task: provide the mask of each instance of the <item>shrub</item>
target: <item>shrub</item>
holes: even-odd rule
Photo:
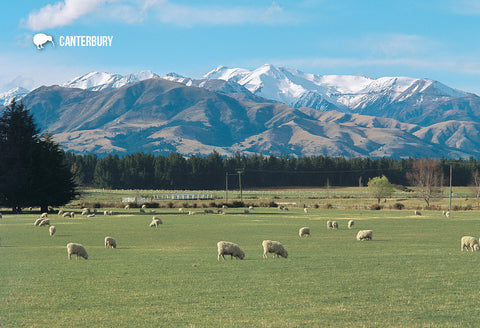
[[[393,205],[394,209],[400,210],[404,209],[405,205],[401,203],[397,203],[399,202],[396,203]]]
[[[370,209],[373,210],[380,210],[384,207],[378,204],[372,204],[371,206],[370,204]]]
[[[333,207],[333,205],[329,203],[328,203],[324,205],[324,209],[332,209]],[[318,208],[317,206],[316,208]]]

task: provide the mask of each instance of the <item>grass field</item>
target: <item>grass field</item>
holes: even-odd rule
[[[412,211],[364,211],[311,209],[307,215],[300,208],[287,211],[258,208],[251,214],[243,214],[243,209],[229,209],[226,215],[199,214],[192,216],[179,214],[177,209],[159,209],[157,214],[165,223],[157,229],[148,227],[152,215],[139,214],[137,210],[120,210],[113,216],[62,218],[53,214],[48,216],[57,229],[55,237],[48,236],[48,228],[32,226],[37,215],[5,215],[0,222],[0,327],[472,327],[478,325],[480,253],[460,252],[460,236],[480,234],[480,221],[475,211],[455,212],[449,220],[435,211],[425,211],[421,217],[415,217]],[[244,260],[217,261],[216,243],[221,239],[238,243],[247,254]],[[289,251],[288,259],[263,260],[261,242],[265,239],[280,240]],[[67,260],[66,246],[67,242],[78,242],[85,246],[89,254],[89,260]],[[372,241],[357,242],[355,238],[358,229],[374,230]],[[103,240],[108,235],[117,239],[117,249],[104,249]],[[297,233],[301,226],[310,226],[313,237],[300,239]],[[326,220],[338,220],[340,227],[338,231],[326,230]],[[354,229],[348,230],[345,225],[350,218],[355,220]]]

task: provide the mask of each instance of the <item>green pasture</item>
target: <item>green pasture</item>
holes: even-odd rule
[[[179,214],[177,209],[159,208],[156,213],[165,223],[157,229],[148,227],[153,214],[140,214],[138,209],[116,210],[116,215],[87,218],[78,213],[73,220],[50,213],[50,222],[58,228],[55,237],[49,237],[48,227],[33,227],[38,214],[4,215],[0,222],[0,327],[347,327],[477,327],[480,302],[480,253],[460,252],[460,238],[464,235],[480,236],[480,219],[477,211],[459,211],[446,218],[438,211],[422,211],[423,216],[415,216],[411,210],[331,210],[310,208],[307,214],[297,207],[284,212],[277,209],[255,208],[251,214],[243,214],[243,209],[227,209],[227,215],[205,214],[198,208],[195,215]],[[244,260],[217,261],[216,243],[221,240],[238,243],[247,254]],[[288,259],[263,259],[261,242],[265,239],[279,240],[289,250]],[[84,244],[89,254],[89,260],[67,260],[66,245],[69,241]],[[373,241],[358,242],[355,238],[358,229],[373,229]],[[104,249],[104,236],[113,236],[117,242],[117,249]],[[305,225],[311,227],[312,237],[300,239],[297,230]],[[326,229],[326,220],[337,220],[340,226],[338,231]],[[354,230],[346,229],[349,219],[355,219]]]

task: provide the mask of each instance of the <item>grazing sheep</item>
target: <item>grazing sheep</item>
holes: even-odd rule
[[[46,225],[50,226],[50,222],[49,219],[44,219],[37,225],[40,226],[46,226]]]
[[[354,220],[349,220],[348,223],[348,229],[351,229],[352,228],[354,224]]]
[[[44,219],[43,218],[39,218],[35,220],[37,221],[34,222],[34,226],[39,226],[40,224]]]
[[[184,209],[182,208],[180,208],[178,209],[179,213],[184,213]]]
[[[473,251],[478,251],[480,248],[478,239],[476,237],[468,236],[463,236],[461,239],[461,251],[463,251],[465,247],[468,252],[469,247],[473,253]]]
[[[442,212],[443,217],[444,216],[446,215],[446,211],[444,209]]]
[[[217,243],[218,255],[217,260],[219,261],[221,256],[225,261],[225,255],[231,255],[231,260],[234,257],[241,260],[245,257],[245,252],[236,244],[229,242],[225,241],[221,241]]]
[[[448,219],[450,217],[450,213],[448,210],[445,214],[445,215]]]
[[[56,227],[52,225],[52,226],[49,227],[49,235],[52,236],[54,235],[56,231]]]
[[[223,210],[219,209],[218,211],[217,209],[217,214],[225,214]]]
[[[255,208],[253,206],[249,206],[249,210],[253,210]]]
[[[422,215],[420,211],[416,210],[414,211],[414,215],[422,216],[420,215]]]
[[[108,237],[105,237],[105,248],[116,248],[116,242],[114,238],[110,237],[106,236]]]
[[[65,217],[71,217],[71,213],[69,212],[65,212],[65,214],[64,212],[62,216]]]
[[[64,211],[63,210],[59,210],[58,213],[59,216],[64,214]]]
[[[91,212],[89,208],[84,208],[83,210],[82,208],[82,212],[81,215],[89,215]]]
[[[143,209],[146,209],[147,206],[144,204],[140,207]]]
[[[127,205],[126,204],[124,208],[125,210],[130,209],[130,205],[128,204]]]
[[[95,213],[91,213],[93,214],[88,214],[87,217],[92,218],[90,217],[95,217]]]
[[[357,234],[356,239],[359,241],[368,240],[372,240],[372,235],[373,231],[371,230],[360,230]]]
[[[45,212],[41,214],[40,218],[47,218],[48,216],[48,214],[49,213]]]
[[[304,213],[308,213],[308,208],[304,208],[303,211],[304,209]]]
[[[104,216],[107,216],[108,215],[108,211],[106,209],[104,212]]]
[[[145,210],[142,208],[139,209],[140,213],[145,213]]]
[[[302,237],[308,235],[310,237],[311,237],[310,230],[310,228],[308,227],[303,227],[299,229],[299,236]]]
[[[222,209],[226,209],[229,207],[226,205],[222,205]]]
[[[244,209],[244,214],[250,214],[250,211],[248,209]]]
[[[338,229],[338,222],[336,221],[332,221],[332,229]]]
[[[154,216],[152,219],[151,223],[150,223],[149,227],[156,227],[157,229],[158,225],[163,224],[162,220],[159,218]]]
[[[275,254],[277,257],[280,256],[287,258],[288,256],[288,252],[281,243],[277,241],[265,240],[262,243],[262,244],[264,251],[263,257],[266,259],[268,258],[267,253],[273,253],[273,257],[275,260]]]
[[[327,221],[327,229],[332,229],[333,228],[332,221]]]
[[[190,211],[189,210],[188,215],[194,215],[197,214],[193,211]]]
[[[75,214],[74,212],[70,212],[70,217],[73,218],[74,218]]]
[[[71,260],[71,255],[76,255],[76,256],[77,261],[79,256],[85,258],[83,259],[88,259],[88,254],[83,245],[75,243],[68,243],[67,245],[68,259]]]

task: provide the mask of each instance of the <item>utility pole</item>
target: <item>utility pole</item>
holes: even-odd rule
[[[452,165],[450,165],[450,187],[449,204],[449,211],[451,211],[452,195]]]
[[[226,172],[225,188],[225,201],[228,202],[228,172]]]
[[[240,196],[242,203],[243,201],[243,194],[242,190],[241,177],[242,171],[238,171],[239,180]]]

